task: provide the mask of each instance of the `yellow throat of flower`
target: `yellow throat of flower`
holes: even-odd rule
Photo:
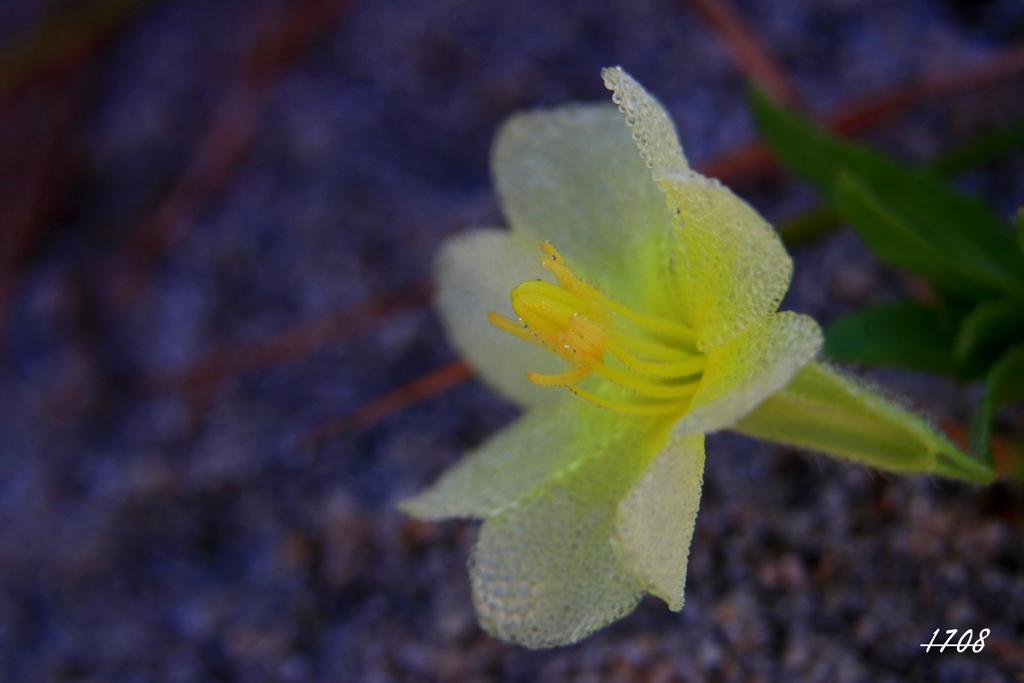
[[[557,285],[541,280],[525,281],[511,291],[512,306],[519,319],[518,323],[494,312],[489,313],[489,321],[503,331],[542,346],[562,358],[568,365],[563,372],[551,375],[527,371],[526,378],[540,386],[565,387],[584,400],[622,413],[656,415],[686,412],[696,390],[707,358],[695,348],[697,336],[693,329],[681,323],[639,313],[611,299],[574,274],[552,245],[544,241],[540,246],[544,253],[540,263],[557,278]],[[632,393],[624,400],[613,400],[582,389],[574,385],[594,375]]]

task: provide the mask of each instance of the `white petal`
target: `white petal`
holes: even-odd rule
[[[632,611],[644,589],[615,554],[611,543],[618,504],[666,441],[668,422],[624,416],[588,406],[595,421],[580,426],[572,447],[588,454],[564,468],[543,484],[486,519],[472,557],[471,574],[474,600],[482,627],[498,637],[532,647],[548,647],[572,643]]]
[[[675,227],[661,259],[675,262],[673,287],[680,291],[684,319],[701,330],[700,349],[706,350],[729,341],[776,310],[789,285],[792,272],[792,262],[773,228],[749,205],[715,180],[706,178],[688,168],[670,118],[658,101],[624,71],[617,67],[603,71],[605,81],[633,129],[638,146],[652,168],[653,178],[659,182],[675,212]]]
[[[660,180],[665,172],[689,169],[673,123],[663,106],[636,81],[620,67],[602,69],[602,77],[607,88],[613,92],[613,102],[618,105],[629,126],[633,128],[633,136],[642,156],[652,170],[655,180]]]
[[[701,496],[705,455],[703,433],[679,437],[672,437],[619,504],[613,546],[622,560],[647,591],[665,600],[671,610],[678,611],[683,607],[688,556]]]
[[[792,262],[776,232],[757,212],[725,186],[692,172],[679,175],[668,175],[663,183],[669,197],[677,206],[681,239],[674,242],[676,250],[672,257],[677,264],[675,285],[684,293],[682,298],[688,320],[702,332],[697,345],[704,351],[730,341],[777,310],[791,280]]]
[[[652,314],[667,314],[679,311],[669,283],[665,240],[669,239],[673,220],[664,194],[653,180],[620,113],[612,105],[571,105],[552,110],[527,112],[513,116],[500,131],[492,153],[492,170],[500,199],[515,239],[529,246],[543,240],[550,241],[578,273],[621,302]]]
[[[576,399],[564,391],[550,389],[563,399],[559,403],[532,408],[520,419],[495,435],[444,473],[439,481],[415,497],[400,503],[399,507],[410,514],[423,519],[441,519],[455,517],[481,518],[518,499],[576,460],[589,456],[593,445],[588,437],[609,416],[607,412]]]
[[[516,338],[494,327],[488,320],[488,312],[495,311],[517,321],[510,302],[510,290],[522,282],[531,279],[553,279],[539,264],[539,253],[529,253],[511,240],[507,231],[487,229],[471,231],[445,241],[435,261],[434,274],[436,304],[449,339],[453,345],[488,385],[505,398],[523,407],[554,402],[565,397],[562,392],[530,383],[524,376],[527,371],[546,373],[560,372],[563,365],[555,355],[530,342]]]

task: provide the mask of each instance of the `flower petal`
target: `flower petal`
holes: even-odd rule
[[[678,611],[683,607],[688,555],[701,496],[705,455],[703,433],[677,437],[672,437],[618,505],[613,546],[620,558],[647,591],[665,600],[671,610]]]
[[[607,88],[613,92],[613,101],[625,116],[627,124],[633,128],[633,137],[655,180],[660,181],[666,172],[688,170],[689,166],[679,142],[674,124],[662,105],[626,72],[619,67],[602,69],[602,77]]]
[[[749,328],[727,344],[711,349],[700,386],[687,413],[672,429],[675,435],[714,431],[730,426],[753,409],[765,399],[787,385],[799,369],[811,361],[821,346],[822,336],[819,326],[811,317],[789,312],[770,315],[763,323]]]
[[[500,131],[492,153],[492,170],[503,209],[512,229],[513,238],[530,247],[543,240],[550,241],[581,276],[591,280],[621,302],[657,315],[679,310],[668,284],[668,266],[664,248],[672,227],[672,217],[664,195],[653,180],[619,112],[611,105],[571,105],[552,110],[529,112],[513,116]]]
[[[774,229],[752,208],[723,185],[692,172],[667,176],[663,184],[670,200],[678,207],[682,238],[676,242],[676,286],[685,293],[683,299],[687,320],[702,332],[697,346],[705,351],[734,339],[751,326],[758,324],[777,309],[789,285],[792,273],[792,262]]]
[[[463,234],[446,240],[435,260],[434,279],[436,290],[436,304],[449,340],[487,384],[503,397],[521,406],[550,403],[564,397],[561,393],[537,386],[524,378],[527,371],[547,373],[559,372],[563,365],[557,357],[541,348],[495,328],[488,320],[488,312],[493,311],[517,320],[510,303],[510,291],[521,282],[531,279],[554,279],[539,265],[539,250],[532,254],[511,240],[506,230],[484,229]]]
[[[481,518],[516,500],[573,462],[590,454],[588,435],[601,427],[601,421],[610,417],[607,412],[574,398],[563,391],[547,389],[562,400],[552,405],[534,407],[515,423],[499,432],[444,473],[436,483],[415,497],[401,502],[399,508],[422,519],[440,519],[454,517]],[[583,447],[576,444],[581,437],[587,442]]]
[[[790,283],[792,263],[775,230],[753,209],[716,180],[706,178],[688,168],[667,113],[635,80],[619,68],[603,71],[607,87],[613,90],[644,156],[652,166],[652,174],[667,194],[670,205],[675,207],[677,231],[669,243],[675,253],[667,255],[677,263],[675,285],[683,294],[682,303],[687,321],[702,331],[699,347],[704,350],[726,343],[776,310]]]
[[[572,643],[632,611],[644,590],[618,558],[609,541],[614,533],[617,504],[665,442],[669,421],[627,417],[582,404],[584,417],[571,441],[571,448],[582,455],[542,484],[486,519],[472,557],[471,572],[474,600],[481,625],[493,635],[531,647],[548,647]]]

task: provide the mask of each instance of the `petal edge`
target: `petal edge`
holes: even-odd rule
[[[647,591],[665,600],[671,610],[678,611],[683,607],[688,557],[701,496],[705,456],[703,433],[671,438],[618,505],[613,546],[620,558]]]

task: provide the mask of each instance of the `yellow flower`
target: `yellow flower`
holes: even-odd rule
[[[400,504],[409,514],[428,519],[464,517],[485,519],[471,561],[473,599],[483,628],[496,636],[536,648],[570,643],[629,613],[646,591],[661,597],[674,611],[682,608],[687,559],[702,487],[705,433],[728,428],[772,440],[795,444],[892,470],[932,472],[987,481],[989,471],[969,460],[922,420],[812,360],[822,343],[818,325],[806,316],[776,310],[790,282],[792,263],[773,228],[725,186],[690,170],[665,109],[620,68],[602,72],[618,106],[573,105],[515,116],[504,126],[493,149],[493,174],[511,231],[478,230],[449,241],[440,252],[435,272],[440,313],[453,344],[496,391],[525,409],[523,418],[489,440],[424,493]]]

